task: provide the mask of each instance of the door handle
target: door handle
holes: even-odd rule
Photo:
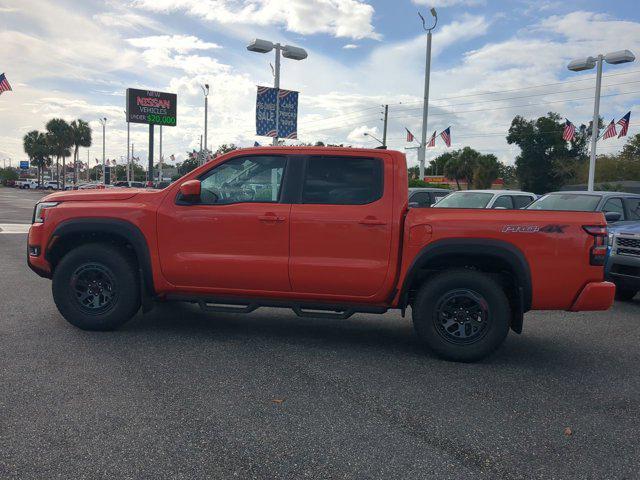
[[[367,217],[365,218],[358,223],[360,224],[370,226],[377,226],[386,225],[386,222],[385,222],[374,217]]]
[[[260,221],[277,222],[282,222],[286,219],[285,218],[284,216],[277,216],[273,214],[269,214],[265,215],[261,215],[257,217]]]

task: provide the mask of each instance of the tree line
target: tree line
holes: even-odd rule
[[[55,158],[56,171],[55,180],[60,183],[63,189],[66,185],[66,158],[73,156],[74,183],[77,182],[78,168],[78,156],[80,147],[90,147],[92,143],[92,130],[87,121],[79,119],[68,122],[61,118],[53,118],[46,123],[45,131],[32,130],[23,137],[23,148],[29,159],[32,166],[38,169],[38,183],[43,184],[44,170],[51,167]],[[60,160],[62,160],[62,179],[60,179]]]

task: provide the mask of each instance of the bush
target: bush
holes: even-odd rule
[[[441,184],[429,183],[421,180],[415,179],[409,179],[408,184],[408,188],[438,188],[449,189],[451,188],[449,184]]]

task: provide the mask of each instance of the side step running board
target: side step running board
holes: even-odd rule
[[[166,300],[184,301],[198,304],[203,311],[221,313],[250,313],[261,307],[280,308],[289,308],[300,318],[315,318],[343,320],[349,318],[356,313],[382,314],[389,310],[385,307],[365,305],[355,305],[333,304],[312,303],[266,299],[213,298],[193,297],[178,295],[169,295]]]

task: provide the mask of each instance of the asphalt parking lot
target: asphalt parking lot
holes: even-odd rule
[[[10,233],[0,232],[0,478],[381,478],[496,479],[637,478],[640,458],[640,297],[601,313],[534,312],[526,315],[523,335],[511,334],[502,350],[484,362],[466,365],[440,361],[421,349],[409,321],[394,311],[383,316],[359,315],[342,321],[301,319],[286,311],[264,308],[250,315],[206,314],[189,305],[161,305],[149,314],[140,315],[118,332],[98,333],[79,331],[65,322],[53,305],[49,281],[35,276],[25,264],[25,233]],[[0,187],[0,225],[29,223],[33,204],[43,194]]]

